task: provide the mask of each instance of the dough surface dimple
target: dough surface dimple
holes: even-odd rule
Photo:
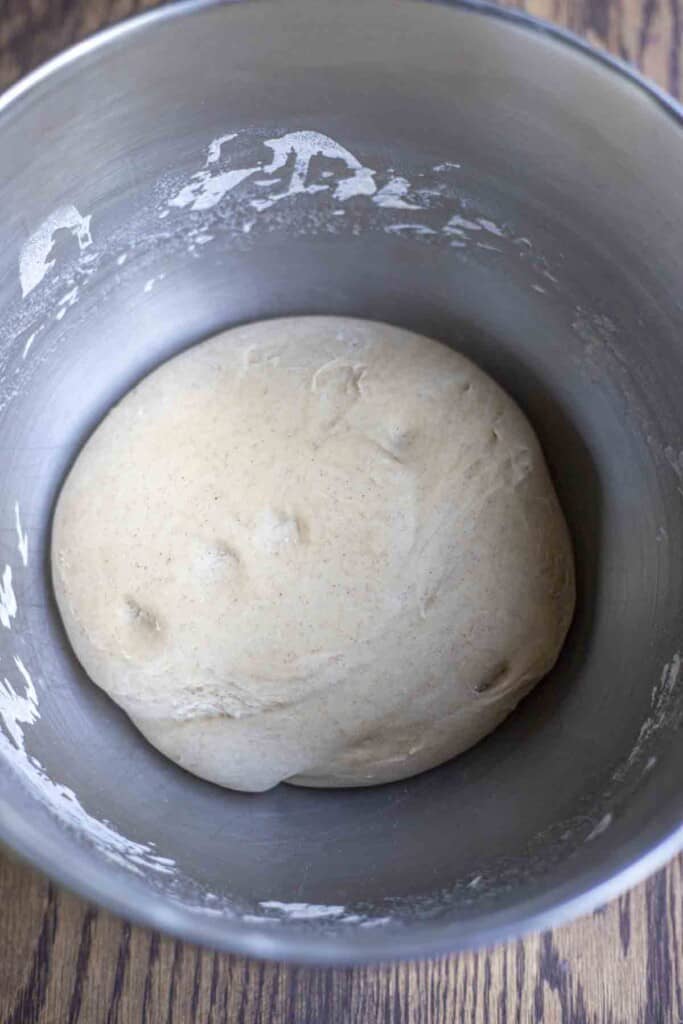
[[[574,608],[574,569],[568,532],[536,437],[515,403],[473,363],[441,344],[386,324],[331,317],[305,317],[267,321],[232,329],[186,351],[151,373],[109,413],[80,452],[59,497],[53,524],[52,569],[57,602],[73,648],[90,677],[120,705],[157,749],[203,778],[241,790],[262,791],[282,781],[315,786],[367,785],[408,777],[459,754],[494,728],[555,662]]]

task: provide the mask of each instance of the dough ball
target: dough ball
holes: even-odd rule
[[[198,776],[238,790],[264,791],[282,781],[309,786],[363,786],[405,778],[452,758],[493,730],[555,662],[574,611],[573,559],[567,529],[534,432],[514,402],[475,364],[441,344],[386,324],[327,316],[270,320],[227,331],[173,358],[149,375],[108,414],[79,454],[59,497],[53,525],[52,564],[57,601],[73,648],[88,674],[124,709],[148,740],[173,760]]]

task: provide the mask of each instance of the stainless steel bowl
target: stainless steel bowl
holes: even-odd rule
[[[623,66],[536,22],[487,7],[401,0],[289,0],[220,4],[194,0],[133,20],[74,49],[8,92],[0,103],[0,527],[0,834],[9,846],[64,884],[134,919],[225,950],[319,963],[419,955],[474,946],[558,922],[605,900],[665,861],[681,844],[683,585],[683,292],[683,138],[680,108]],[[573,532],[578,566],[579,612],[559,666],[494,735],[453,762],[411,781],[366,791],[309,791],[284,787],[260,797],[222,791],[177,769],[148,746],[119,710],[86,679],[67,646],[52,597],[48,568],[49,525],[56,492],[81,443],[111,404],[155,364],[222,327],[256,318],[298,313],[336,313],[388,320],[454,344],[495,376],[523,405],[541,437]]]

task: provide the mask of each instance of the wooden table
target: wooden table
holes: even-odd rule
[[[365,969],[311,970],[257,962],[205,951],[127,924],[57,889],[38,874],[0,855],[0,1024],[225,1024],[528,1024],[665,1024],[683,1021],[683,858],[607,907],[567,927],[491,951],[424,962]],[[520,0],[518,5],[570,28],[636,64],[661,85],[680,98],[683,76],[683,0]],[[0,0],[0,89],[60,49],[104,25],[157,3],[153,0]]]

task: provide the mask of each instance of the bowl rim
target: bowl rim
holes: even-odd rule
[[[644,880],[683,849],[683,816],[671,813],[630,842],[625,866],[614,872],[607,860],[596,860],[592,868],[578,872],[573,878],[508,908],[480,917],[476,923],[429,923],[410,930],[367,929],[360,943],[357,930],[333,936],[269,928],[261,930],[236,918],[207,917],[150,889],[138,900],[135,881],[108,871],[84,854],[83,860],[57,860],[17,815],[6,815],[15,825],[2,825],[0,843],[55,882],[82,897],[138,925],[154,928],[185,941],[239,955],[311,966],[349,965],[443,955],[488,947],[559,926],[592,911]],[[250,3],[254,0],[180,0],[126,18],[69,47],[31,71],[0,94],[0,119],[52,76],[137,31],[215,7]],[[461,10],[476,16],[496,19],[547,38],[576,51],[628,81],[663,109],[679,126],[683,126],[683,104],[622,59],[598,49],[573,32],[516,9],[499,7],[489,0],[415,0]],[[4,801],[0,792],[0,812]]]

